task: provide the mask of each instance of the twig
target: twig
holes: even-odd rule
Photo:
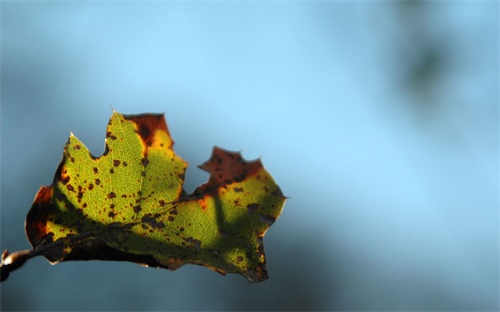
[[[10,272],[15,270],[20,267],[29,259],[35,256],[34,250],[27,250],[17,251],[11,254],[10,255],[7,249],[3,251],[1,258],[0,271],[1,269],[1,280],[2,282],[8,278]]]
[[[1,255],[0,272],[1,270],[1,282],[5,281],[9,277],[9,273],[19,268],[29,259],[41,255],[49,254],[48,253],[56,248],[61,248],[61,245],[71,243],[69,244],[74,244],[80,242],[85,239],[91,236],[91,232],[86,232],[81,234],[73,236],[70,238],[62,239],[48,244],[42,245],[34,249],[17,251],[11,254],[9,252],[6,248]]]

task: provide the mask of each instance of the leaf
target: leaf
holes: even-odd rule
[[[26,231],[34,250],[44,250],[43,255],[52,263],[71,260],[105,260],[130,261],[146,265],[174,270],[185,264],[196,264],[205,266],[220,273],[239,273],[253,283],[268,279],[263,243],[264,234],[281,213],[285,198],[271,176],[263,167],[260,161],[245,161],[240,154],[214,147],[211,158],[199,167],[211,173],[208,182],[196,188],[192,194],[186,194],[183,189],[184,175],[187,163],[174,153],[172,141],[163,114],[123,115],[114,111],[107,128],[105,153],[96,159],[83,144],[72,133],[64,149],[63,158],[56,172],[52,185],[41,187],[27,216]]]

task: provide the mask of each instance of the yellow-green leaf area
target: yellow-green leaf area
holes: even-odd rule
[[[125,260],[174,270],[187,263],[203,265],[221,273],[239,273],[254,283],[267,279],[267,273],[263,242],[264,234],[281,213],[285,198],[271,176],[263,167],[260,161],[245,161],[239,153],[226,151],[217,147],[213,149],[211,158],[199,167],[211,173],[208,182],[200,186],[190,195],[183,191],[184,175],[187,164],[172,149],[173,143],[162,114],[123,115],[114,111],[107,128],[105,151],[101,157],[93,157],[83,143],[72,134],[65,147],[62,161],[57,170],[52,185],[40,188],[27,218],[26,231],[34,248],[49,244],[60,243],[60,248],[45,256],[53,263],[68,260]]]

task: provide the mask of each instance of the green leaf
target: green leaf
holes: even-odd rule
[[[83,144],[72,133],[64,149],[63,158],[56,172],[52,185],[41,187],[27,216],[26,231],[34,250],[52,246],[42,254],[52,263],[70,260],[105,260],[130,261],[150,266],[167,268],[173,270],[185,264],[195,264],[202,265],[221,273],[239,273],[253,283],[267,279],[266,262],[263,245],[264,234],[281,213],[285,198],[271,176],[263,167],[260,161],[245,161],[240,154],[214,147],[211,158],[199,167],[211,173],[208,182],[200,186],[190,195],[183,191],[184,175],[187,163],[174,153],[172,141],[163,114],[123,115],[114,111],[107,128],[105,153],[96,159]]]

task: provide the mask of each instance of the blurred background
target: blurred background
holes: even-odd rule
[[[69,262],[51,266],[43,257],[32,259],[1,285],[1,310],[451,310],[495,310],[499,309],[499,222],[498,197],[499,5],[497,1],[467,2],[408,1],[360,2],[231,2],[175,2],[55,1],[27,2],[2,1],[1,10],[1,248],[13,251],[30,248],[22,225],[39,186],[51,184],[70,130],[96,155],[102,155],[106,126],[113,108],[122,113],[164,112],[179,155],[190,163],[184,188],[190,192],[209,177],[196,166],[208,159],[213,145],[241,152],[248,159],[260,158],[289,198],[282,215],[266,234],[265,244],[270,280],[253,285],[237,274],[224,277],[203,267],[186,266],[174,272],[126,263],[100,262]]]

